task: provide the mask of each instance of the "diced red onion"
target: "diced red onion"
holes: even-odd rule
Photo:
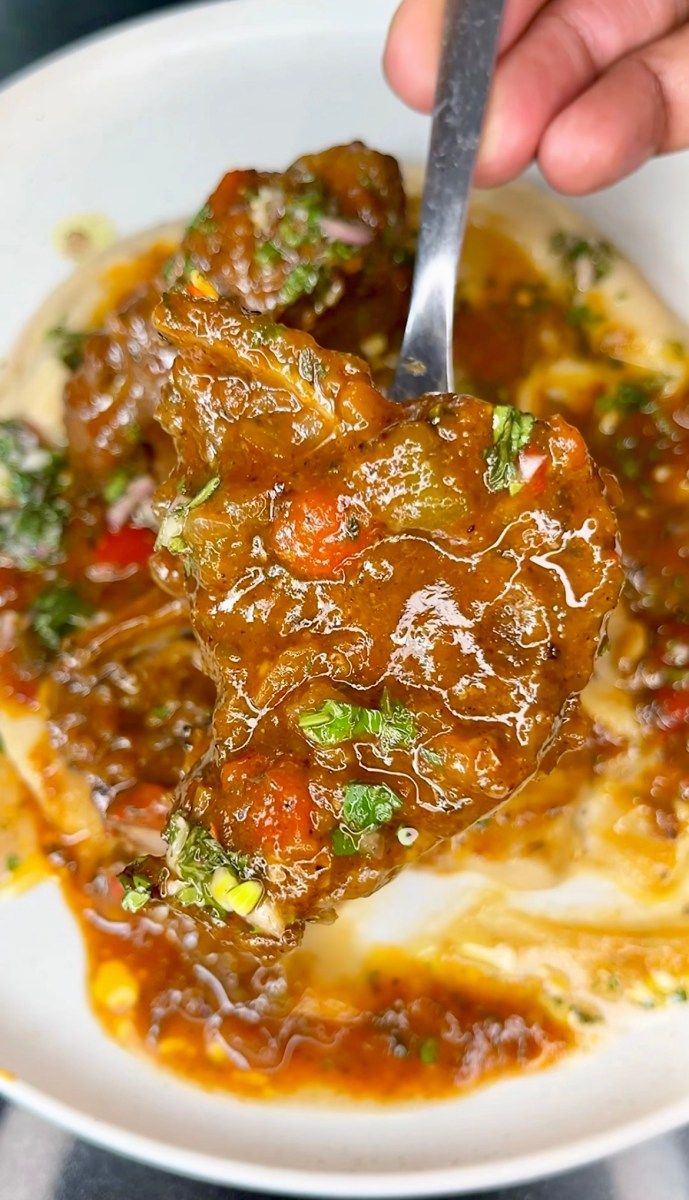
[[[521,479],[526,483],[530,482],[547,460],[546,455],[537,453],[526,453],[522,452],[519,456],[519,471]]]
[[[337,218],[325,216],[320,219],[320,225],[323,233],[329,238],[353,246],[365,246],[371,242],[373,235],[372,231],[363,224],[350,222]]]

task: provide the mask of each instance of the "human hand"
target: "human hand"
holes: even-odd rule
[[[508,182],[536,159],[549,184],[564,193],[581,194],[609,185],[636,169],[651,156],[689,146],[689,0],[508,0],[499,45],[499,58],[477,167],[476,182],[483,187]],[[403,0],[392,22],[385,53],[385,69],[391,85],[410,106],[428,112],[432,107],[440,44],[444,0]]]

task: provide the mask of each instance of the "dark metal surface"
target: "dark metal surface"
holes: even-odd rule
[[[454,391],[453,346],[453,326],[457,269],[467,220],[469,197],[491,79],[505,0],[446,0],[441,59],[432,122],[410,307],[398,366],[390,393],[392,399],[400,401],[431,392]]]
[[[126,1160],[86,1144],[26,1112],[0,1102],[0,1200],[244,1200],[248,1193],[189,1181]],[[600,1164],[542,1182],[486,1194],[483,1200],[689,1200],[689,1130],[657,1140]],[[152,0],[0,0],[0,76],[6,75],[37,57],[104,25],[163,5]]]

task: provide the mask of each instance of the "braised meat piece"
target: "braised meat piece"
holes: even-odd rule
[[[325,344],[357,349],[372,331],[383,346],[396,336],[406,313],[410,278],[410,237],[400,174],[395,160],[355,143],[300,158],[285,173],[238,170],[228,173],[187,228],[178,251],[162,264],[149,256],[144,275],[106,318],[102,329],[86,339],[65,394],[65,414],[72,464],[95,485],[133,455],[142,469],[149,459],[167,466],[162,431],[153,418],[167,377],[174,353],[153,327],[151,315],[164,290],[178,279],[203,295],[211,287],[224,296],[235,297],[253,312],[277,315],[289,325],[312,330]]]
[[[178,466],[157,497],[161,523],[154,568],[163,588],[186,595],[204,666],[217,688],[213,743],[177,789],[165,863],[153,861],[128,884],[137,904],[152,891],[235,934],[238,914],[268,938],[292,940],[307,919],[323,917],[342,899],[369,894],[434,843],[464,829],[505,800],[534,775],[589,678],[606,616],[616,601],[620,580],[613,518],[581,437],[558,416],[546,421],[466,396],[433,396],[399,407],[382,397],[361,360],[320,348],[310,336],[249,315],[230,302],[199,299],[180,287],[166,296],[156,312],[156,327],[178,352],[160,418],[177,446]]]

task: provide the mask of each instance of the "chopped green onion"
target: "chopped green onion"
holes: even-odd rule
[[[234,887],[227,897],[229,910],[241,917],[245,918],[250,915],[259,904],[263,897],[264,887],[259,881],[251,879],[243,882]]]
[[[239,881],[237,876],[229,867],[221,866],[216,868],[208,886],[209,892],[214,901],[227,911],[231,911],[233,906],[231,899],[232,893],[236,891]]]

